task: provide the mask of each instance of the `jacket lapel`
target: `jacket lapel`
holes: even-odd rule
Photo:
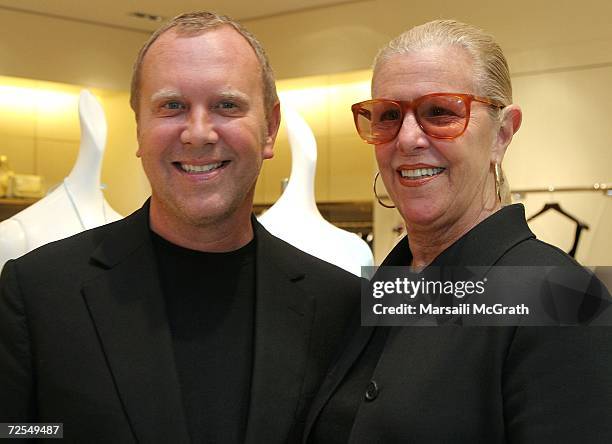
[[[301,288],[301,283],[305,278],[304,274],[290,268],[291,258],[284,252],[280,241],[269,234],[257,221],[253,220],[256,242],[256,294],[254,356],[249,414],[245,442],[249,443],[272,442],[281,442],[283,437],[289,436],[301,396],[301,389],[307,366],[308,349],[314,312],[314,301]]]
[[[371,339],[377,327],[367,327],[361,326],[361,312],[358,312],[348,330],[355,333],[348,338],[348,342],[342,349],[343,351],[340,357],[327,374],[317,394],[312,403],[306,422],[303,436],[305,443],[308,438],[317,419],[324,407],[359,357]],[[410,263],[412,257],[405,237],[394,248],[380,266],[386,266],[393,260],[400,261],[403,263]]]
[[[357,316],[351,330],[356,332],[348,344],[343,350],[341,357],[332,367],[326,376],[318,392],[311,405],[309,413],[307,417],[303,436],[305,443],[312,430],[313,426],[324,407],[369,342],[372,336],[375,331],[375,327],[359,327],[361,317]]]
[[[504,253],[515,245],[525,240],[535,237],[525,222],[524,209],[523,205],[510,205],[498,211],[469,232],[436,258],[432,264],[438,266],[449,264],[456,266],[468,266],[472,265],[487,266],[494,265]],[[305,443],[308,439],[314,424],[325,405],[338,387],[371,339],[377,327],[360,327],[360,317],[353,323],[353,330],[355,334],[343,352],[340,358],[327,375],[312,404],[307,420],[303,438]],[[387,256],[380,266],[399,266],[411,264],[412,258],[407,237],[403,237]],[[483,251],[482,245],[487,243],[487,239],[496,239],[495,244],[490,244],[488,249]],[[509,234],[500,240],[498,235],[500,231]]]
[[[159,282],[156,263],[148,229],[148,205],[126,219],[113,237],[105,239],[91,259],[107,270],[83,286],[83,294],[96,328],[122,403],[138,442],[190,442],[183,410],[178,379],[175,367],[171,334],[166,316],[165,305]]]
[[[444,251],[432,262],[432,266],[470,266],[489,267],[495,265],[500,258],[509,250],[521,242],[535,237],[529,228],[525,220],[524,207],[520,204],[512,204],[504,207],[481,222]],[[404,243],[408,251],[407,243]],[[500,233],[505,233],[501,237]]]

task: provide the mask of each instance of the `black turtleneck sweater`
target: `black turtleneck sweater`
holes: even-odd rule
[[[184,410],[192,442],[197,443],[239,443],[244,441],[250,395],[253,348],[253,334],[255,291],[255,240],[237,250],[225,253],[210,253],[191,250],[177,246],[152,233],[153,240],[174,348],[175,363],[181,387]]]

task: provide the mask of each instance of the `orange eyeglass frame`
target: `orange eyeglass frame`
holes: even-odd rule
[[[464,103],[466,112],[465,123],[463,129],[458,134],[450,136],[441,136],[430,134],[421,122],[419,116],[415,112],[415,118],[420,128],[429,136],[434,138],[450,140],[461,136],[465,131],[469,123],[471,112],[471,104],[473,101],[483,103],[502,110],[506,106],[497,101],[483,97],[470,94],[458,93],[431,93],[414,99],[409,101],[402,101],[387,99],[373,99],[356,103],[351,106],[352,114],[353,112],[355,126],[358,133],[364,142],[371,144],[379,144],[386,143],[394,139],[397,135],[401,127],[401,123],[397,128],[397,130],[392,132],[394,136],[383,140],[365,137],[360,133],[358,120],[360,115],[360,111],[364,109],[364,104],[387,103],[393,103],[397,105],[402,114],[399,120],[403,121],[407,109],[415,109],[425,100],[435,97],[457,97]]]

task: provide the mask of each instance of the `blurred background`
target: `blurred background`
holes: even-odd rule
[[[481,27],[495,36],[507,56],[512,73],[515,102],[524,109],[523,124],[508,151],[504,165],[516,201],[525,204],[527,216],[537,213],[545,204],[555,202],[590,228],[582,231],[575,258],[585,265],[612,265],[612,197],[594,184],[612,184],[612,11],[612,3],[605,1],[521,0],[505,3],[472,0],[424,2],[397,0],[261,0],[257,2],[209,0],[142,1],[108,0],[103,2],[15,0],[0,0],[0,160],[0,169],[43,177],[45,188],[53,187],[67,175],[76,159],[79,143],[78,92],[86,86],[102,102],[110,128],[102,173],[107,201],[124,216],[141,206],[150,189],[136,157],[135,121],[128,104],[131,67],[141,45],[161,22],[181,12],[199,9],[213,10],[239,20],[262,41],[276,73],[281,100],[290,102],[312,127],[319,147],[315,194],[323,215],[338,226],[359,233],[373,248],[377,261],[387,255],[402,227],[397,212],[374,205],[371,184],[376,167],[372,147],[362,142],[354,132],[350,104],[369,98],[370,64],[379,47],[409,27],[438,18],[454,18]],[[281,180],[289,175],[291,159],[285,128],[281,128],[274,159],[266,162],[255,193],[256,211],[263,211],[281,195]],[[574,242],[576,223],[552,210],[529,223],[539,237],[569,252]],[[32,199],[0,199],[0,220],[31,203]],[[576,191],[558,191],[570,187]]]

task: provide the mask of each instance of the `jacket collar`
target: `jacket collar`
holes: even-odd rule
[[[167,320],[164,301],[158,276],[158,272],[149,230],[147,202],[141,209],[115,224],[114,230],[105,238],[92,255],[92,262],[106,270],[83,285],[82,292],[97,332],[120,399],[137,442],[163,442],[189,443],[189,436],[180,395],[180,387],[175,365],[172,339]]]
[[[96,263],[104,268],[112,268],[127,258],[133,253],[142,248],[152,247],[149,226],[149,217],[150,199],[148,199],[141,208],[123,219],[115,223],[116,229],[111,236],[106,237],[100,245],[94,251],[92,255],[92,260]],[[152,248],[151,250],[146,253],[153,252]]]
[[[174,359],[173,347],[149,229],[149,205],[148,200],[143,207],[117,224],[112,236],[107,236],[92,255],[92,261],[106,271],[84,285],[83,294],[99,336],[122,403],[137,440],[141,442],[189,442],[189,436],[181,399],[179,382]],[[288,436],[292,426],[307,363],[310,328],[314,314],[314,302],[302,289],[306,274],[294,268],[286,245],[266,231],[256,220],[252,218],[256,242],[256,293],[254,355],[250,402],[245,443],[258,443],[268,437]]]
[[[510,249],[517,244],[527,239],[535,237],[528,227],[525,218],[524,207],[519,204],[504,207],[480,223],[444,251],[432,262],[431,266],[492,266]],[[346,347],[341,357],[328,374],[312,404],[312,408],[307,418],[304,436],[305,443],[318,416],[331,396],[337,388],[369,342],[376,328],[359,326],[357,319],[354,326],[356,331],[355,335]],[[409,248],[408,240],[405,236],[393,249],[380,266],[402,266],[409,265],[412,260],[412,254]]]
[[[441,266],[445,265],[458,266],[492,266],[511,248],[522,241],[535,237],[526,223],[523,204],[514,204],[502,208],[473,228],[434,259],[431,266]],[[412,257],[408,244],[408,238],[404,236],[386,258],[380,266],[397,266],[410,264]]]

